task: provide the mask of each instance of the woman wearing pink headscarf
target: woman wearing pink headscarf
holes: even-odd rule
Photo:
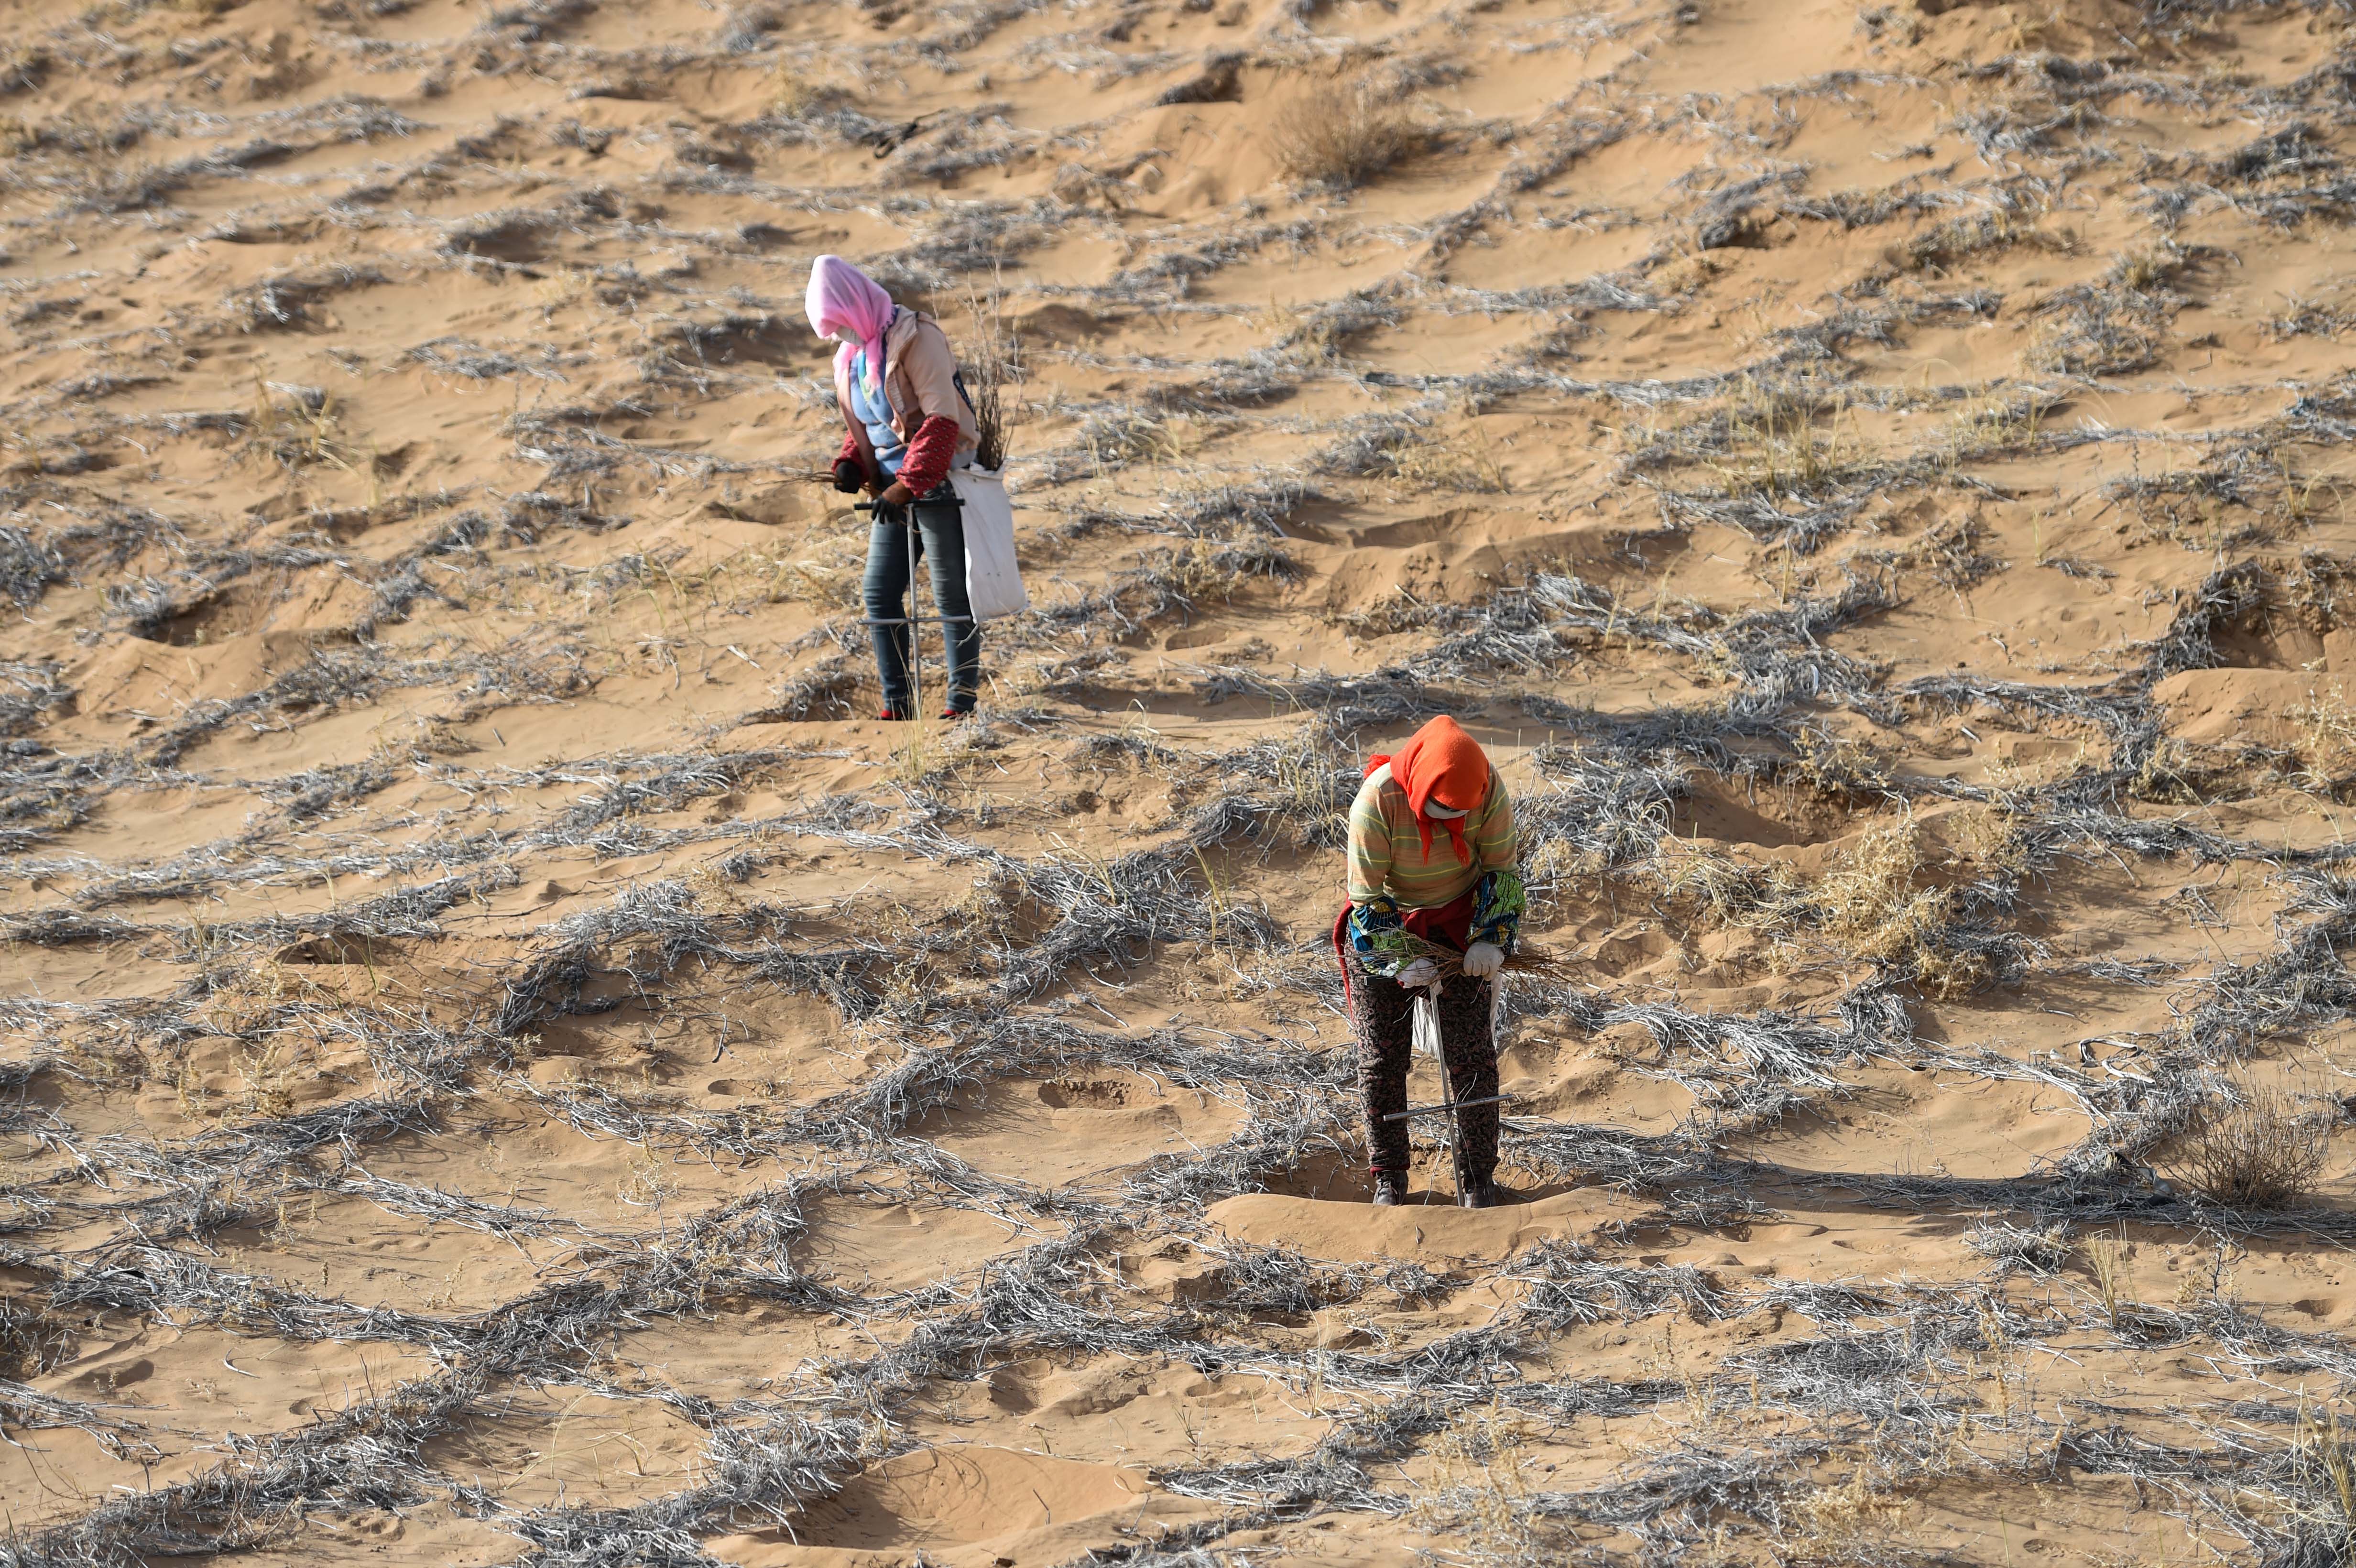
[[[958,378],[956,356],[939,325],[930,315],[894,304],[888,293],[856,266],[834,255],[821,255],[813,264],[805,304],[812,329],[841,345],[834,357],[835,388],[847,432],[833,468],[835,487],[847,495],[864,489],[878,500],[862,592],[884,694],[884,720],[913,718],[907,618],[916,608],[902,603],[913,567],[907,553],[913,538],[919,556],[930,558],[935,610],[946,622],[950,691],[946,720],[970,715],[979,684],[980,636],[967,597],[964,535],[948,471],[971,460],[979,436],[979,421]],[[916,528],[909,528],[906,509],[913,507]]]

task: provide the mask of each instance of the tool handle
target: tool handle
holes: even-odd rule
[[[1385,1115],[1385,1122],[1403,1120],[1416,1116],[1458,1111],[1473,1106],[1508,1103],[1516,1097],[1507,1093],[1491,1096],[1411,1108]]]

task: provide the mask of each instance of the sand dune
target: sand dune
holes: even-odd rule
[[[1545,0],[801,5],[418,0],[0,1],[0,1478],[8,1563],[832,1564],[2339,1563],[2356,1539],[2344,1413],[2356,1314],[2349,812],[2356,774],[2350,443],[2351,18],[2340,6],[2176,0]],[[1444,710],[1489,746],[1518,799],[1545,966],[1509,983],[1502,1056],[1512,1209],[1458,1210],[1444,1147],[1418,1142],[1415,1205],[1372,1210],[1328,930],[1357,761]],[[821,251],[851,256],[974,348],[991,313],[1016,335],[1012,475],[1032,613],[991,626],[978,720],[884,724],[857,615],[868,524],[817,483],[840,428],[802,283]]]

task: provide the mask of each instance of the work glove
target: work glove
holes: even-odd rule
[[[1461,959],[1461,968],[1466,976],[1476,978],[1485,978],[1496,973],[1503,965],[1505,955],[1497,944],[1483,942],[1472,944]]]
[[[835,464],[832,472],[833,487],[839,492],[846,495],[859,493],[864,486],[864,476],[858,464],[847,459]]]
[[[1438,966],[1430,957],[1418,957],[1398,971],[1395,977],[1399,984],[1411,987],[1430,987],[1438,977]]]

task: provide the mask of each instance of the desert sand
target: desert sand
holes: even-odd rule
[[[1183,0],[710,1],[0,0],[0,1563],[775,1564],[2338,1563],[2356,1509],[2356,1163],[2350,796],[2356,789],[2351,235],[2356,193],[2356,18],[2341,6],[2119,0]],[[1440,1127],[1420,1124],[1414,1203],[1371,1209],[1330,926],[1359,763],[1446,711],[1484,741],[1517,798],[1536,906],[1503,1013],[1508,1209],[1455,1208]],[[819,482],[840,430],[801,289],[818,252],[853,258],[969,347],[1001,344],[1028,614],[991,624],[977,720],[883,723],[857,597],[868,523]]]

